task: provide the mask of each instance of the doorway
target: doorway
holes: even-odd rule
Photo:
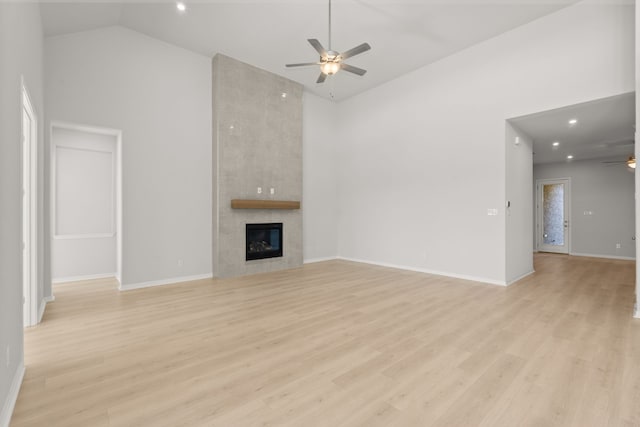
[[[112,277],[121,280],[122,233],[121,196],[121,132],[117,130],[58,122],[51,122],[51,177],[52,267],[52,283],[58,283]]]
[[[27,327],[36,325],[38,320],[37,281],[37,155],[37,133],[38,123],[34,108],[23,79],[21,87],[22,97],[21,117],[22,121],[21,161],[22,175],[22,265],[23,293],[23,326]]]
[[[570,208],[570,199],[571,195],[570,188],[570,178],[565,179],[547,180],[536,180],[537,204],[536,226],[537,234],[536,238],[538,251],[568,254],[570,251],[570,237],[569,228]]]

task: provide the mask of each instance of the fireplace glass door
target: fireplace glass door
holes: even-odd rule
[[[283,230],[282,223],[269,223],[265,224],[246,224],[246,261],[268,258],[279,257],[283,257]]]

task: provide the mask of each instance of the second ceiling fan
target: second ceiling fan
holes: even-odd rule
[[[614,161],[604,161],[600,163],[609,165],[613,165],[622,164],[626,165],[629,169],[627,170],[634,171],[636,168],[636,158],[634,154],[632,154],[626,160]],[[635,145],[635,140],[630,141],[622,140],[623,141],[618,141],[607,145],[612,146],[619,147],[626,146],[631,146]],[[635,131],[635,125],[634,128]]]
[[[612,165],[623,164],[625,165],[632,170],[635,170],[636,166],[636,159],[634,155],[630,155],[627,160],[615,161],[604,161],[601,163]]]
[[[329,26],[328,49],[325,49],[317,39],[307,39],[312,46],[320,55],[319,62],[300,63],[290,64],[286,64],[286,67],[295,67],[316,65],[320,65],[320,74],[316,82],[323,83],[327,77],[336,73],[341,69],[354,74],[361,76],[365,74],[366,70],[344,63],[344,60],[372,49],[368,43],[363,43],[353,48],[341,53],[331,49],[331,0],[329,0]]]

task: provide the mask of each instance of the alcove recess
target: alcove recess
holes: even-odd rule
[[[302,116],[302,85],[223,55],[213,57],[212,67],[213,85],[213,221],[212,225],[213,243],[213,272],[217,277],[230,277],[300,267],[302,263]],[[249,261],[245,260],[245,235],[246,223],[283,223],[283,257]],[[275,189],[277,200],[273,195],[257,194],[258,187]]]

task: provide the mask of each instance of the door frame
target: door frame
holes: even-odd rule
[[[565,192],[564,197],[566,216],[565,221],[567,221],[566,240],[566,254],[571,254],[571,237],[572,233],[571,214],[571,177],[561,177],[563,178],[545,179],[536,179],[536,202],[535,235],[536,251],[540,251],[542,244],[541,240],[542,232],[543,205],[542,200],[543,195],[541,189],[543,184],[550,184],[561,183],[565,184]],[[564,251],[559,253],[565,253]]]
[[[38,302],[37,298],[38,282],[38,212],[37,195],[38,123],[38,118],[23,76],[21,76],[20,105],[21,134],[20,141],[21,163],[21,186],[20,190],[21,198],[22,223],[20,245],[22,278],[23,286],[23,327],[35,326],[38,322]],[[30,141],[25,140],[24,130],[26,124],[24,118],[25,114],[31,118]]]
[[[123,226],[122,201],[122,131],[117,129],[93,126],[61,121],[52,120],[49,127],[50,153],[50,192],[52,200],[50,204],[50,228],[51,232],[49,238],[53,246],[53,240],[55,237],[55,181],[56,168],[55,149],[56,145],[53,136],[54,128],[95,134],[111,136],[116,139],[115,156],[114,155],[115,165],[114,171],[115,181],[115,226],[116,248],[116,278],[120,286],[122,282],[122,244],[123,240],[122,235]]]

